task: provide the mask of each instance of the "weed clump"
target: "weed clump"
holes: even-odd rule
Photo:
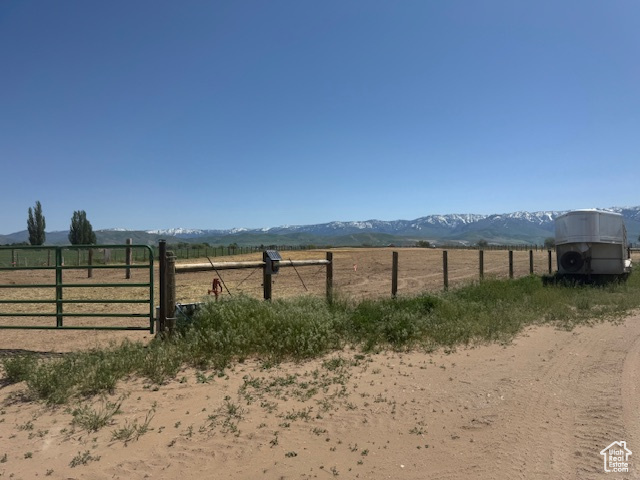
[[[210,367],[223,368],[233,359],[242,359],[248,356],[259,356],[276,363],[286,359],[299,360],[318,356],[341,347],[338,324],[343,322],[342,315],[338,312],[332,312],[323,300],[310,297],[302,297],[291,300],[279,300],[272,302],[266,302],[247,297],[240,297],[220,302],[206,304],[198,313],[192,326],[182,333],[181,342],[184,346],[189,363],[199,367]]]
[[[474,342],[508,342],[526,325],[549,323],[563,329],[604,320],[619,320],[629,311],[640,306],[640,276],[632,276],[627,283],[602,286],[544,285],[540,278],[532,276],[514,280],[486,279],[449,292],[391,299],[370,300],[354,303],[306,297],[268,302],[242,296],[205,304],[196,314],[192,322],[181,327],[174,337],[155,339],[147,345],[127,341],[107,348],[69,354],[57,359],[39,359],[33,355],[8,357],[1,360],[6,383],[25,382],[30,397],[55,404],[65,403],[73,396],[87,396],[114,391],[118,381],[132,375],[139,375],[158,385],[175,377],[186,364],[201,369],[214,368],[221,371],[234,361],[256,356],[269,366],[287,360],[301,360],[320,356],[348,345],[367,351],[389,348],[399,350],[419,347],[428,350],[443,347],[449,349]]]

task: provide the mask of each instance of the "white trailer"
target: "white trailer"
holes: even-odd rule
[[[557,217],[555,221],[555,242],[559,275],[580,277],[603,276],[608,277],[612,276],[625,277],[631,272],[632,264],[629,254],[627,234],[622,215],[615,213],[592,209],[572,211]]]

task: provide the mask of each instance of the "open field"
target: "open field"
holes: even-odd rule
[[[356,299],[387,297],[391,295],[392,248],[371,249],[334,249],[334,289],[339,296]],[[152,338],[147,334],[139,332],[63,331],[39,332],[15,330],[4,330],[0,343],[0,349],[13,348],[40,351],[38,338],[49,339],[44,344],[46,351],[61,352],[90,347],[114,339],[133,338],[137,339]],[[438,291],[443,289],[442,251],[438,249],[407,248],[399,250],[399,295],[412,295],[426,291]],[[281,268],[280,274],[273,276],[273,297],[277,299],[307,294],[321,296],[325,294],[325,266]],[[216,272],[177,274],[176,300],[181,303],[201,302],[210,298],[207,294]],[[478,252],[473,250],[450,250],[449,255],[449,282],[450,288],[478,279]],[[242,294],[262,298],[262,269],[240,270],[224,270],[219,272],[232,296]],[[86,270],[66,270],[63,274],[65,283],[73,282],[93,284],[117,282],[149,282],[149,274],[147,269],[133,269],[131,279],[124,281],[124,271],[94,269],[92,278],[88,280]],[[65,291],[65,299],[123,298],[128,299],[145,298],[145,288],[116,288],[88,287]],[[55,272],[46,270],[34,271],[25,270],[13,272],[0,272],[0,283],[26,284],[55,283]],[[64,306],[67,312],[80,312],[143,313],[148,312],[148,305],[72,304]],[[508,251],[485,251],[485,276],[503,278],[508,277]],[[149,323],[142,318],[65,318],[65,325],[92,325],[143,326]],[[0,299],[55,299],[53,289],[0,289]],[[55,317],[12,317],[0,319],[0,323],[7,325],[55,325]],[[55,305],[0,305],[2,311],[55,313]],[[517,278],[529,274],[529,255],[527,251],[515,251],[514,256],[514,273]],[[324,259],[325,250],[285,252],[285,260]],[[535,272],[542,275],[548,268],[546,251],[534,252]],[[261,253],[224,257],[224,261],[241,261],[262,260]],[[155,305],[159,303],[157,266],[155,276]],[[197,263],[208,262],[206,258],[179,261],[179,263]],[[222,295],[229,295],[225,288]]]
[[[399,295],[412,295],[426,291],[437,291],[443,288],[442,249],[406,248],[399,249],[387,248],[368,249],[360,248],[332,249],[334,264],[334,287],[338,295],[356,299],[373,298],[391,295],[392,251],[399,251]],[[274,299],[306,294],[325,295],[325,268],[321,266],[299,268],[281,268],[280,273],[274,277],[273,293]],[[450,250],[448,254],[450,289],[479,278],[479,255],[477,250]],[[243,293],[257,297],[262,295],[262,276],[260,271],[238,270],[234,271],[219,271],[232,294]],[[199,301],[208,289],[215,272],[180,274],[177,281],[177,298],[184,303]],[[508,252],[491,250],[484,253],[485,277],[508,278]],[[514,276],[529,275],[529,251],[515,251],[514,256]],[[312,251],[285,252],[283,260],[325,259],[325,250]],[[534,252],[534,273],[541,274],[548,272],[548,259],[546,251]],[[261,260],[261,253],[238,257],[224,257],[230,260]],[[185,261],[178,263],[199,263],[207,259]]]
[[[443,290],[442,250],[436,249],[406,248],[346,249],[333,249],[334,267],[334,287],[339,296],[356,299],[389,297],[391,293],[391,277],[392,251],[399,250],[399,282],[398,295],[412,295],[427,291],[439,291]],[[143,332],[63,331],[47,331],[3,330],[0,339],[0,352],[10,350],[41,351],[55,353],[87,348],[126,338],[146,341],[153,336]],[[307,294],[321,296],[325,294],[325,266],[314,266],[301,268],[281,268],[280,273],[274,276],[273,297],[277,299]],[[478,250],[450,250],[448,255],[449,273],[449,287],[453,288],[478,279]],[[207,294],[216,272],[177,274],[177,301],[181,303],[201,302],[211,298]],[[219,271],[221,276],[232,295],[245,294],[262,298],[262,273],[260,269]],[[108,283],[113,282],[149,282],[148,270],[132,269],[131,280],[124,280],[124,270],[93,270],[93,278],[88,279],[86,270],[69,270],[64,272],[64,282]],[[70,294],[65,293],[65,299],[79,298],[144,298],[145,288],[116,289],[94,287],[71,290]],[[65,306],[65,312],[129,312],[144,313],[149,310],[147,305],[80,304]],[[54,283],[54,272],[49,271],[0,272],[0,283]],[[485,251],[485,277],[508,278],[508,251]],[[95,325],[141,326],[148,324],[148,320],[125,318],[65,319],[65,325]],[[54,299],[53,289],[0,289],[0,299]],[[55,317],[12,317],[0,319],[0,323],[7,325],[55,325]],[[529,274],[529,251],[514,251],[514,276],[519,277]],[[0,305],[2,311],[31,312],[55,312],[55,305]],[[325,259],[325,250],[288,252],[282,257],[286,260]],[[547,251],[534,252],[534,270],[537,275],[548,272]],[[261,253],[224,257],[224,261],[242,261],[261,260]],[[156,266],[154,303],[158,304],[158,274]],[[208,262],[206,258],[179,261],[179,263],[197,263]],[[633,255],[635,264],[640,265],[640,252]]]
[[[289,362],[270,368],[250,357],[222,371],[185,368],[162,386],[140,378],[125,379],[110,395],[74,398],[68,406],[52,406],[26,401],[24,384],[0,383],[0,478],[113,479],[175,478],[276,479],[347,478],[454,479],[639,478],[640,464],[632,454],[628,475],[605,475],[600,451],[614,441],[626,441],[631,452],[640,452],[640,396],[635,382],[640,372],[640,316],[637,312],[621,321],[597,323],[567,331],[547,326],[528,327],[511,342],[425,351],[364,353],[351,347],[318,359],[297,363]],[[365,299],[390,296],[391,250],[335,250],[334,280],[342,295]],[[147,341],[151,335],[139,332],[53,331],[2,330],[0,337],[0,357],[26,351],[52,357],[126,338]],[[442,290],[441,251],[401,248],[399,294],[404,295],[430,289]],[[477,279],[477,251],[449,251],[450,286]],[[203,299],[214,272],[178,275],[178,300],[185,302]],[[220,272],[232,293],[261,294],[259,270],[243,282],[251,270]],[[276,298],[305,292],[293,268],[282,269],[272,289]],[[298,270],[312,295],[324,294],[324,269],[317,266]],[[486,252],[485,274],[507,277],[507,252]],[[528,252],[514,252],[516,277],[528,274]],[[116,280],[114,272],[94,270],[94,281]],[[290,258],[323,258],[323,252],[298,252]],[[76,294],[91,297],[107,291],[89,288]],[[546,272],[546,251],[535,270]],[[131,281],[145,281],[136,270]],[[19,289],[20,294],[29,297],[29,289]],[[76,272],[78,282],[87,272]]]

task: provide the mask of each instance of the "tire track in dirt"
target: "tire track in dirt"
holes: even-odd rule
[[[637,459],[640,457],[640,385],[638,385],[638,377],[640,373],[640,336],[634,338],[633,344],[625,358],[622,371],[622,378],[621,387],[623,418],[625,427],[625,437],[627,444],[637,456],[633,458],[630,465],[633,478],[640,478],[640,460]]]
[[[501,471],[506,473],[505,478],[574,478],[584,479],[599,478],[604,475],[602,458],[599,452],[613,441],[628,440],[626,435],[638,426],[631,427],[629,421],[637,422],[637,399],[622,390],[624,384],[632,384],[640,356],[640,334],[637,325],[622,333],[621,326],[602,324],[575,332],[566,343],[558,345],[541,354],[540,364],[533,372],[535,377],[529,379],[530,385],[518,392],[520,397],[517,407],[509,412],[504,420],[503,454],[498,463]]]
[[[640,316],[629,318],[622,324],[605,323],[576,328],[572,333],[545,328],[533,328],[513,342],[517,345],[507,347],[501,352],[478,355],[472,363],[466,363],[464,358],[457,357],[456,371],[465,373],[443,391],[432,393],[432,399],[438,404],[457,403],[458,407],[433,424],[435,432],[445,427],[437,445],[438,456],[449,461],[433,458],[428,478],[442,480],[467,478],[520,479],[557,478],[586,480],[606,477],[600,451],[615,441],[626,441],[631,451],[640,453],[640,387],[637,382],[640,366]],[[633,455],[630,459],[631,474],[606,478],[639,478]]]
[[[540,475],[549,470],[564,477],[573,470],[574,460],[572,456],[576,449],[576,443],[572,433],[577,404],[575,394],[578,384],[575,380],[580,377],[584,359],[583,349],[592,349],[596,341],[588,337],[580,340],[578,334],[567,343],[553,348],[541,354],[540,363],[534,370],[534,378],[526,392],[522,392],[521,407],[513,412],[509,422],[516,428],[506,438],[509,446],[515,447],[508,457],[514,478],[526,478],[532,475]]]

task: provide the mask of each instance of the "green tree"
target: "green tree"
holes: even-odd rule
[[[40,245],[44,244],[46,238],[45,227],[46,227],[45,218],[42,213],[42,209],[40,201],[36,201],[35,207],[33,210],[29,206],[28,213],[28,218],[27,223],[29,235],[29,243],[32,245]]]
[[[555,248],[555,238],[551,237],[547,237],[549,238],[545,238],[544,243],[544,247],[547,249],[551,249]]]
[[[71,244],[76,245],[83,245],[96,244],[96,236],[93,231],[91,223],[87,220],[85,210],[74,211],[71,221],[70,229],[68,237]]]
[[[416,247],[425,248],[430,248],[431,246],[430,242],[422,240],[416,242]]]
[[[479,239],[477,243],[477,246],[481,248],[484,248],[488,246],[488,241],[484,239]]]

